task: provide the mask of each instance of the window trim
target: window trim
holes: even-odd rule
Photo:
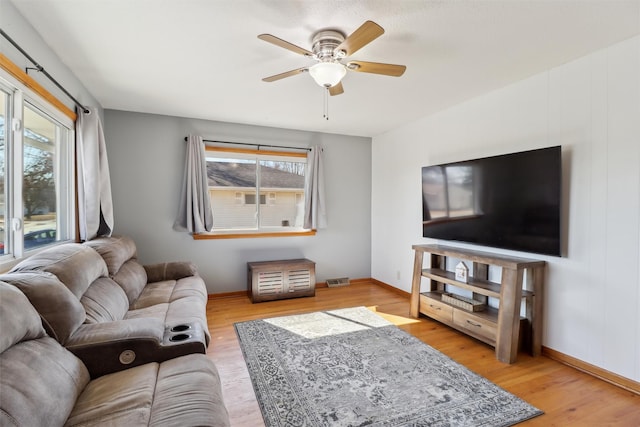
[[[24,85],[26,89],[30,90],[47,102],[56,109],[70,119],[74,124],[77,118],[77,114],[59,100],[46,89],[3,54],[0,52],[0,68],[6,71],[10,75],[23,85]]]
[[[194,240],[236,239],[245,238],[262,238],[285,237],[316,236],[317,229],[305,229],[303,230],[297,229],[290,231],[283,230],[279,231],[249,230],[245,232],[236,230],[222,231],[214,231],[203,233],[194,233],[192,236]],[[307,159],[307,153],[294,152],[289,151],[261,150],[205,145],[205,152],[230,153],[249,155],[271,156],[282,157]],[[269,201],[268,191],[266,195],[266,201]],[[242,199],[244,203],[244,192]]]
[[[35,80],[0,52],[0,79],[12,88],[12,117],[17,118],[24,124],[23,109],[28,107],[48,117],[67,129],[69,133],[66,142],[68,147],[63,158],[61,153],[57,153],[60,161],[64,161],[67,173],[60,185],[64,185],[71,190],[65,196],[65,204],[64,208],[67,213],[64,226],[68,231],[68,238],[42,247],[25,250],[23,234],[12,236],[14,251],[10,254],[1,254],[0,259],[0,271],[6,271],[26,258],[50,247],[72,241],[76,241],[77,231],[77,203],[75,167],[75,124],[77,117],[75,113]],[[22,152],[7,144],[5,154],[7,158],[11,156],[13,167],[4,173],[12,175],[15,181],[15,165],[23,163]],[[19,132],[11,131],[11,135],[5,135],[6,141],[15,141],[10,145],[15,146],[16,142],[21,148],[24,142],[23,129]],[[21,206],[14,206],[12,212],[7,212],[13,217],[19,217],[24,224],[24,212]],[[17,98],[22,106],[21,111],[15,111],[15,105]],[[15,191],[20,190],[15,188],[8,188],[8,195],[12,198]]]

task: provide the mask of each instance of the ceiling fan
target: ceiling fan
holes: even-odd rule
[[[310,58],[316,59],[317,63],[311,66],[296,69],[261,79],[266,82],[272,82],[288,77],[308,72],[317,84],[327,89],[330,95],[338,95],[344,92],[341,81],[348,71],[362,72],[399,77],[405,72],[406,66],[400,65],[360,61],[353,60],[345,63],[341,62],[384,33],[384,29],[373,21],[367,21],[346,38],[342,32],[335,30],[321,30],[314,34],[312,40],[312,51],[305,49],[269,34],[261,34],[257,38]]]

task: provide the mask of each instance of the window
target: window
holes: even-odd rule
[[[256,193],[245,193],[244,196],[244,204],[247,205],[255,205],[256,203]],[[266,197],[263,193],[259,195],[260,199],[260,204],[265,206],[266,202]]]
[[[4,263],[21,257],[28,252],[72,237],[75,229],[74,217],[73,144],[73,121],[55,108],[42,100],[9,74],[0,69],[0,186],[0,262]]]
[[[292,232],[303,230],[304,196],[306,161],[306,153],[272,152],[249,150],[230,150],[222,148],[207,147],[206,157],[209,191],[213,213],[213,233]]]

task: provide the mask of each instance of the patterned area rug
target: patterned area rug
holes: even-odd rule
[[[539,415],[541,411],[459,364],[365,308],[352,308],[236,323],[235,328],[267,427],[289,426],[509,426]]]

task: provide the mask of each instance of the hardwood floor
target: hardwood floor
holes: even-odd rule
[[[238,296],[210,300],[207,309],[208,322],[212,338],[207,354],[216,364],[221,376],[224,396],[233,427],[255,427],[264,426],[261,414],[235,333],[233,322],[299,313],[366,305],[383,317],[460,363],[542,410],[545,414],[518,425],[528,426],[640,426],[640,396],[622,389],[543,356],[535,358],[521,352],[515,365],[503,364],[495,359],[493,348],[428,318],[413,319],[409,314],[409,298],[375,284],[357,283],[345,287],[317,289],[315,297],[311,297],[252,304],[248,297]]]

